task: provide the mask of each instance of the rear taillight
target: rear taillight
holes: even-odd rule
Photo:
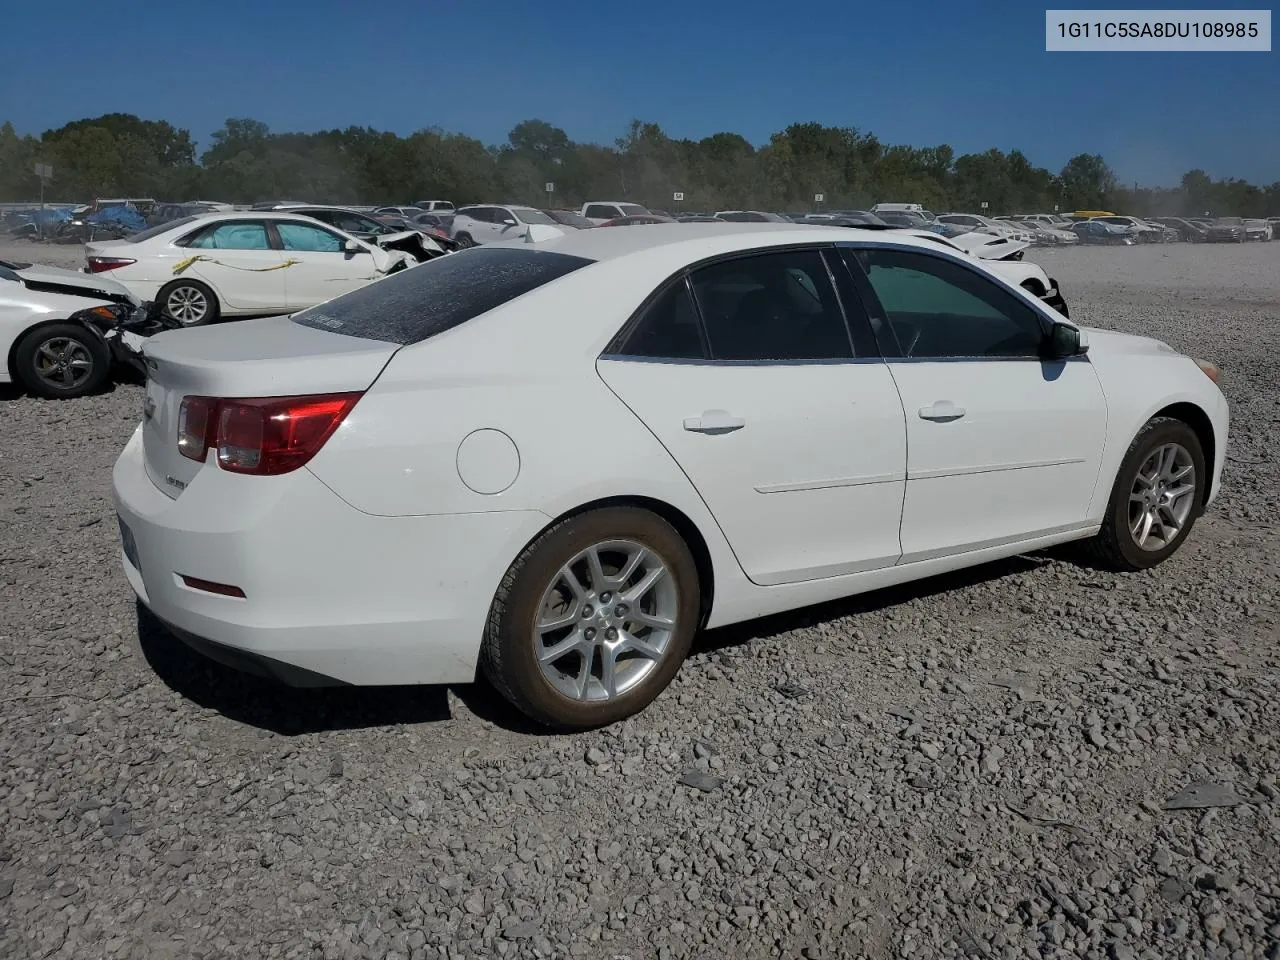
[[[178,419],[178,447],[184,456],[203,463],[210,448],[215,449],[218,466],[227,471],[257,475],[278,475],[300,468],[317,453],[361,397],[362,392],[305,396],[225,399],[194,396],[183,398]]]
[[[85,259],[90,273],[99,273],[134,264],[136,260],[127,258],[90,256]]]

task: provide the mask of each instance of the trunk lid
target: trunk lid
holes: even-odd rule
[[[29,289],[36,291],[88,297],[96,296],[107,301],[139,305],[139,301],[120,283],[104,276],[39,265],[31,265],[15,271]]]
[[[148,373],[143,407],[143,440],[146,468],[154,485],[175,499],[205,465],[182,455],[177,446],[178,417],[183,397],[195,395],[223,398],[292,396],[367,390],[400,346],[392,343],[346,336],[293,323],[287,316],[162,332],[146,341],[143,352]]]

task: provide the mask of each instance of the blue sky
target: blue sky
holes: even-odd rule
[[[1101,152],[1125,182],[1173,185],[1188,168],[1270,184],[1280,178],[1280,53],[1045,53],[1043,4],[1006,0],[900,2],[805,0],[801,3],[645,0],[641,3],[495,0],[217,0],[204,4],[160,0],[13,2],[4,12],[4,53],[0,57],[0,119],[35,135],[73,119],[120,110],[190,129],[202,147],[226,117],[252,117],[281,132],[361,125],[405,133],[435,125],[497,143],[521,119],[539,117],[564,128],[574,140],[612,143],[633,116],[659,123],[671,136],[699,138],[721,130],[736,131],[758,145],[791,122],[810,120],[874,132],[885,143],[951,144],[959,152],[1020,148],[1036,163],[1057,170],[1075,152]],[[83,42],[100,38],[101,56]],[[62,36],[83,53],[59,45]]]

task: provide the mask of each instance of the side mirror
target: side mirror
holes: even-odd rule
[[[516,226],[518,222],[514,219],[508,218],[503,220],[504,226]]]
[[[367,252],[366,248],[354,240],[350,239],[344,242],[343,250],[345,254],[356,254],[364,252]]]
[[[1088,343],[1086,335],[1076,327],[1070,324],[1055,321],[1046,339],[1046,354],[1051,359],[1060,360],[1087,354],[1088,350]]]

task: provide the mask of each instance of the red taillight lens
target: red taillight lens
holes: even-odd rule
[[[184,456],[203,462],[210,446],[216,450],[218,465],[226,471],[258,475],[280,475],[301,467],[317,453],[362,396],[359,392],[324,395],[266,398],[222,399],[187,397],[183,401],[179,417],[178,444]]]
[[[136,260],[126,258],[112,257],[100,257],[92,256],[86,258],[87,265],[91,273],[99,273],[130,265],[136,263]]]

